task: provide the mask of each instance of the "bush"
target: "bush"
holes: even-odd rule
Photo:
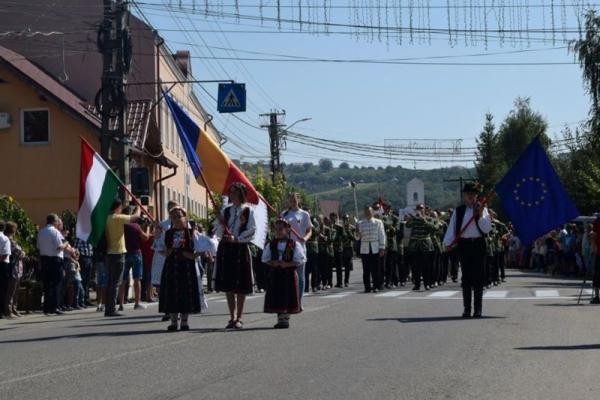
[[[22,246],[27,255],[31,256],[37,254],[37,248],[36,244],[37,230],[35,226],[28,216],[23,208],[10,196],[6,195],[0,195],[0,219],[7,221],[12,221],[16,223],[18,227],[16,238],[17,242]]]

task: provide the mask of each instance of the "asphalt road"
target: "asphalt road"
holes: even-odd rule
[[[600,307],[575,304],[580,282],[543,277],[539,274],[510,271],[507,284],[488,290],[484,302],[484,319],[463,321],[459,284],[450,284],[431,292],[389,291],[377,295],[361,293],[358,266],[351,287],[310,296],[305,299],[305,312],[292,318],[292,329],[274,331],[275,316],[262,314],[262,295],[248,300],[244,331],[223,331],[228,318],[222,295],[210,295],[209,313],[190,318],[192,331],[168,333],[154,306],[144,311],[126,310],[126,317],[109,320],[92,311],[84,311],[58,317],[30,316],[14,321],[0,320],[0,399],[239,399],[562,399],[588,399],[597,397],[600,386]]]

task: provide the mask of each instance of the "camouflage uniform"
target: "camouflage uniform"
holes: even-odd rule
[[[305,292],[308,292],[309,284],[313,291],[316,291],[319,286],[319,242],[320,225],[316,218],[313,218],[312,222],[313,226],[312,235],[310,239],[306,242],[307,256],[307,261],[305,271]]]
[[[411,267],[414,286],[413,290],[419,290],[422,277],[426,290],[429,290],[432,279],[431,275],[432,269],[432,256],[434,249],[430,234],[436,229],[429,219],[423,216],[417,215],[409,219],[405,225],[411,229],[411,234],[408,246],[408,255]]]
[[[498,283],[501,281],[504,282],[505,278],[504,251],[504,243],[503,238],[509,231],[507,226],[503,223],[496,219],[492,220],[496,231],[495,252],[494,256],[495,256],[497,268],[495,273],[493,276],[495,282]]]
[[[354,256],[354,248],[356,233],[356,227],[348,223],[344,224],[343,252],[342,259],[342,264],[344,268],[344,286],[348,287],[349,281],[350,273],[353,269],[352,260]]]
[[[387,245],[385,258],[384,271],[385,284],[388,288],[392,285],[397,286],[399,282],[398,269],[398,243],[397,239],[399,226],[399,218],[391,212],[383,216],[384,227],[387,241]]]
[[[435,270],[434,281],[439,285],[443,285],[447,281],[448,271],[448,266],[446,258],[444,256],[443,239],[447,225],[442,219],[438,218],[434,221],[436,230],[433,234],[434,250],[435,248],[434,259]]]
[[[398,252],[398,268],[399,280],[400,286],[405,286],[406,283],[410,274],[409,265],[406,254],[407,253],[404,244],[406,221],[401,220],[398,224],[398,229],[396,239],[397,248]]]
[[[336,271],[336,287],[343,288],[343,252],[345,231],[344,226],[338,223],[336,223],[331,226],[333,233],[333,243],[334,257],[333,261],[332,266]]]
[[[321,227],[318,243],[319,259],[319,271],[320,279],[319,279],[321,286],[332,286],[332,264],[334,256],[334,248],[333,246],[334,232],[330,226],[323,224]]]

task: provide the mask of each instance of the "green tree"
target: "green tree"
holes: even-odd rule
[[[578,40],[572,41],[569,47],[579,61],[586,89],[591,99],[591,103],[588,121],[575,131],[565,129],[563,135],[569,150],[560,160],[559,169],[563,182],[581,212],[585,214],[595,212],[600,209],[600,159],[598,155],[600,151],[600,71],[598,67],[600,60],[600,18],[594,10],[589,10],[585,17],[585,36]]]
[[[331,160],[327,159],[320,159],[319,162],[319,167],[322,172],[328,172],[332,170],[333,168],[333,164]]]
[[[0,195],[0,219],[7,221],[14,221],[17,225],[16,241],[21,245],[26,253],[31,256],[37,254],[36,240],[37,234],[37,229],[22,207],[10,196],[6,195]]]
[[[595,10],[589,10],[585,16],[585,36],[579,40],[571,41],[569,48],[574,53],[579,62],[582,71],[582,75],[586,89],[591,97],[592,103],[590,108],[588,125],[590,133],[582,135],[588,137],[594,147],[600,147],[600,70],[598,66],[600,62],[600,16],[597,15]]]
[[[346,162],[342,162],[341,164],[340,162],[339,169],[341,169],[346,170],[350,168],[349,164]]]
[[[539,135],[542,145],[547,149],[551,142],[546,133],[548,125],[544,117],[538,112],[532,110],[529,98],[522,98],[520,97],[515,100],[514,107],[505,119],[499,129],[498,134],[498,142],[499,154],[505,162],[507,167],[511,167],[533,139],[535,137]]]
[[[563,133],[563,135],[567,141],[568,152],[558,157],[556,162],[558,172],[565,187],[581,213],[589,215],[600,210],[600,162],[598,161],[597,152],[587,138],[589,131],[577,129],[574,132],[567,128]]]
[[[493,114],[487,113],[485,117],[485,123],[482,131],[477,139],[477,146],[475,166],[478,180],[483,185],[486,190],[490,190],[497,182],[501,171],[505,169],[498,154],[498,135],[495,131],[495,127],[493,121]]]

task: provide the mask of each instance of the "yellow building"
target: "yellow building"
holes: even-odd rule
[[[36,224],[44,224],[46,215],[50,212],[57,212],[67,209],[76,210],[78,206],[79,187],[80,137],[84,138],[95,146],[99,145],[100,120],[89,113],[78,97],[22,56],[0,46],[0,193],[11,195],[22,205]]]
[[[79,199],[80,139],[84,138],[98,150],[101,124],[98,116],[91,107],[57,80],[19,54],[0,46],[0,172],[0,193],[10,195],[21,204],[35,223],[42,226],[48,213],[67,210],[77,211]],[[150,211],[153,212],[156,206],[163,206],[153,188],[163,193],[164,207],[167,201],[173,199],[188,207],[195,213],[206,212],[206,191],[192,179],[186,186],[186,161],[175,144],[179,139],[171,138],[170,147],[163,150],[160,133],[155,123],[150,101],[135,100],[128,104],[128,135],[131,143],[130,164],[132,168],[148,168],[149,174],[150,190],[147,197]],[[160,176],[167,178],[161,182]],[[196,114],[199,120],[202,115]]]

